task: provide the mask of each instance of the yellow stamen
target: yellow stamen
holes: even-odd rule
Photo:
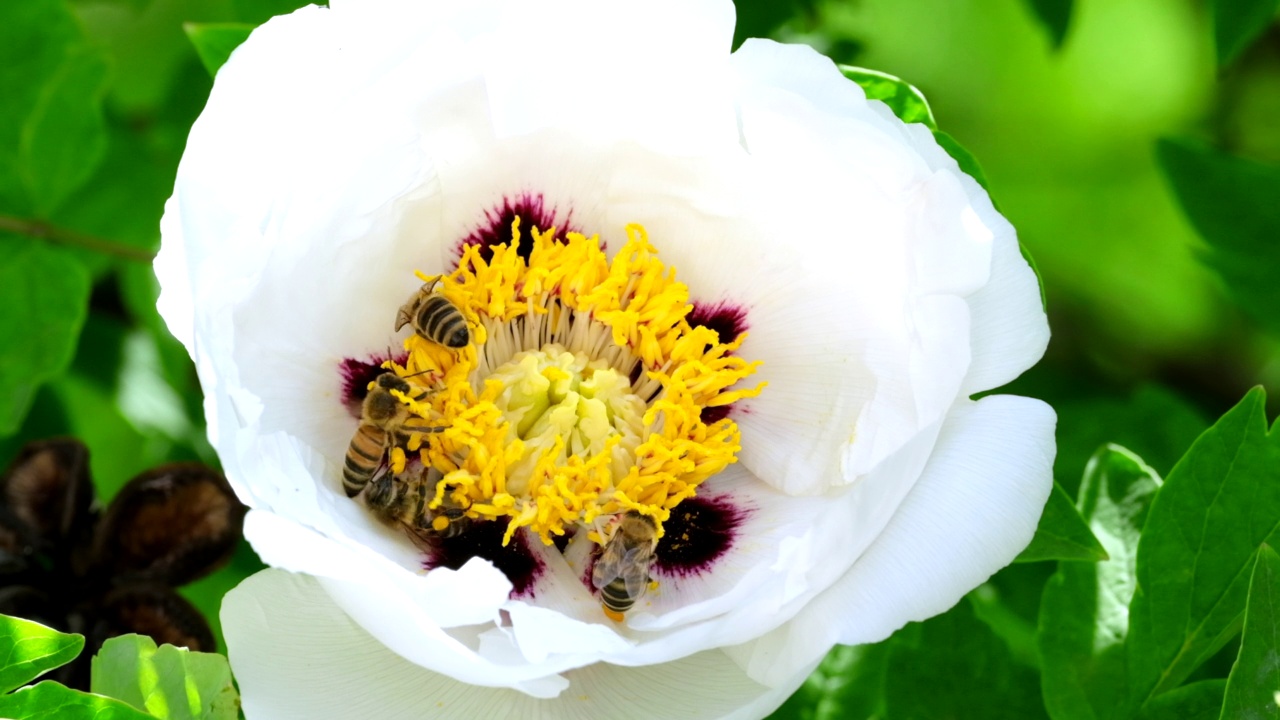
[[[765,385],[739,387],[760,365],[732,355],[744,338],[723,344],[713,329],[689,324],[689,290],[659,258],[641,225],[627,226],[627,242],[610,261],[596,237],[534,228],[527,261],[516,252],[521,235],[519,218],[512,225],[513,243],[493,246],[487,260],[478,246],[467,247],[456,271],[436,277],[419,274],[463,313],[474,332],[470,346],[455,351],[413,334],[404,343],[409,355],[404,367],[389,365],[399,374],[435,391],[419,400],[396,393],[398,400],[442,431],[414,435],[410,450],[444,476],[428,506],[438,510],[447,498],[476,519],[508,519],[505,543],[523,526],[547,543],[574,527],[586,527],[595,543],[605,542],[593,524],[598,518],[633,510],[655,519],[659,536],[672,508],[696,493],[699,484],[737,460],[740,433],[731,418],[705,424],[701,411],[759,394]]]

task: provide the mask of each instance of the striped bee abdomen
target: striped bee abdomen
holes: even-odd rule
[[[470,343],[470,335],[465,318],[460,310],[442,295],[431,294],[423,299],[417,310],[414,326],[423,337],[450,348],[462,348]]]
[[[348,497],[354,497],[367,485],[383,462],[386,451],[388,434],[376,425],[365,423],[360,426],[350,442],[345,459],[343,477],[343,487]]]
[[[624,577],[618,577],[601,589],[601,602],[607,609],[617,613],[625,613],[635,605],[637,598],[628,593]]]

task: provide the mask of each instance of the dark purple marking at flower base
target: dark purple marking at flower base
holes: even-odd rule
[[[747,312],[744,307],[724,302],[718,302],[714,304],[705,303],[694,301],[692,310],[687,317],[687,320],[691,326],[701,325],[715,331],[721,343],[730,343],[749,328],[746,319]]]
[[[717,406],[709,406],[701,408],[700,413],[700,420],[707,425],[711,425],[729,416],[732,405],[732,404]]]
[[[383,354],[374,354],[363,360],[352,358],[344,358],[339,365],[339,371],[342,377],[342,401],[355,418],[361,416],[361,404],[368,392],[368,385],[386,370],[382,367],[382,363],[391,358],[397,363],[403,365],[407,359],[407,354],[403,352],[395,355]]]
[[[441,567],[457,570],[473,557],[480,557],[490,561],[513,585],[512,597],[532,597],[535,582],[543,570],[542,561],[532,552],[523,532],[517,532],[506,547],[501,544],[508,523],[493,521],[473,522],[464,533],[451,538],[440,538],[433,541],[429,556],[424,566],[428,570]]]
[[[553,544],[562,555],[564,553],[570,541],[576,533],[573,529],[569,528],[564,534],[552,536],[552,540]]]
[[[746,519],[748,511],[733,504],[726,498],[693,497],[682,502],[671,512],[670,518],[664,523],[664,536],[658,541],[653,569],[655,574],[668,576],[685,577],[707,572],[716,561],[733,546],[738,526]]]
[[[516,253],[527,261],[531,254],[533,240],[531,229],[547,230],[555,226],[557,237],[562,237],[569,232],[577,232],[571,224],[572,210],[560,221],[556,208],[548,206],[541,194],[526,192],[514,197],[504,197],[501,206],[484,212],[484,219],[477,229],[459,243],[456,251],[457,257],[461,258],[467,247],[473,245],[480,246],[480,255],[486,262],[491,259],[493,246],[512,243],[511,227],[516,217],[520,218],[521,239]]]

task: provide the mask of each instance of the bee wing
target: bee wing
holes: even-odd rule
[[[648,546],[631,548],[627,553],[622,564],[622,570],[621,574],[624,580],[627,593],[631,598],[639,599],[645,592],[649,579],[648,570],[652,553]]]
[[[624,549],[620,543],[611,541],[605,547],[601,555],[594,564],[592,572],[592,584],[598,590],[605,587],[622,573],[624,560]]]

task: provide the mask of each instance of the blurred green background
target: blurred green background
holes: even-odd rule
[[[1273,23],[1229,65],[1216,58],[1211,6],[1190,0],[863,0],[766,2],[740,2],[740,33],[808,43],[838,61],[892,73],[918,86],[929,100],[940,126],[979,158],[998,206],[1013,222],[1043,275],[1053,334],[1048,356],[1011,389],[1049,400],[1060,413],[1057,479],[1073,493],[1088,455],[1105,440],[1126,444],[1165,474],[1197,433],[1256,384],[1280,387],[1280,356],[1275,338],[1231,296],[1225,280],[1204,261],[1208,246],[1186,218],[1155,151],[1160,137],[1196,138],[1224,151],[1272,164],[1280,163],[1280,32]],[[22,319],[52,302],[42,294],[0,289],[6,335],[0,363],[18,400],[0,407],[0,461],[7,461],[27,439],[72,433],[87,442],[103,502],[134,474],[164,461],[194,458],[217,464],[204,434],[199,387],[184,349],[170,337],[153,309],[158,289],[146,258],[159,244],[158,223],[187,134],[213,84],[182,29],[185,22],[256,22],[299,5],[288,0],[15,0],[0,11],[0,87],[12,110],[27,101],[10,91],[38,72],[48,73],[46,88],[67,80],[67,67],[77,68],[76,93],[27,98],[56,121],[64,101],[101,113],[101,131],[64,159],[63,192],[42,192],[37,181],[0,189],[0,266],[39,255],[52,276],[73,276],[55,295],[87,300],[88,315],[62,320],[65,341]],[[1034,627],[1039,590],[1053,565],[1017,565],[985,590],[1000,601],[1016,656],[1019,630]],[[220,596],[260,565],[245,546],[226,569],[183,590],[215,624]],[[20,164],[30,139],[0,118],[0,162]],[[84,236],[112,242],[109,253],[75,246]],[[1066,9],[1066,26],[1045,21]]]

